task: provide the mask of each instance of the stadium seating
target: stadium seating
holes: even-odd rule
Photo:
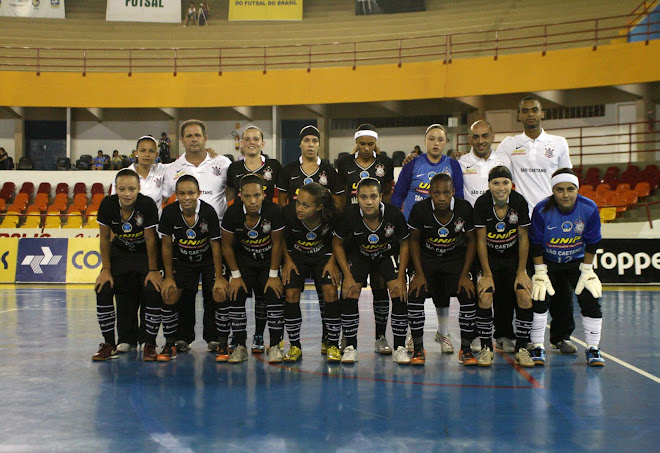
[[[44,228],[61,228],[62,223],[61,220],[60,214],[55,212],[51,213],[49,211],[49,213],[45,218],[44,224]]]
[[[24,193],[28,195],[28,197],[31,197],[34,191],[34,183],[30,182],[24,182],[19,192],[20,193]]]
[[[1,224],[0,222],[0,228],[16,228],[19,222],[19,218],[18,215],[14,215],[6,214],[2,222]]]
[[[40,183],[38,188],[37,193],[43,193],[50,194],[51,188],[51,184],[47,182],[43,182],[41,183]]]
[[[616,213],[616,208],[611,207],[607,207],[599,210],[600,212],[600,216],[602,224],[603,223],[609,222],[613,220],[615,220],[617,212]]]
[[[73,191],[74,195],[80,193],[85,193],[85,195],[87,191],[86,184],[81,182],[79,182],[74,185],[74,189]]]
[[[67,183],[58,183],[56,187],[56,194],[60,193],[64,193],[68,195],[69,187]]]

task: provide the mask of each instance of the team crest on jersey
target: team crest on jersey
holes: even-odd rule
[[[200,224],[200,231],[204,234],[208,232],[208,224],[204,221],[203,220]]]
[[[575,221],[575,233],[578,234],[582,234],[584,230],[585,226],[584,221],[580,218]]]
[[[175,174],[174,179],[176,180],[180,177],[188,173],[186,171],[184,168],[183,170],[181,170]]]
[[[375,168],[375,173],[377,177],[384,177],[385,173],[385,170],[384,165],[380,164],[377,164]]]
[[[371,244],[375,244],[379,242],[379,238],[377,234],[370,234],[368,237],[368,242]]]
[[[330,229],[331,228],[327,225],[326,225],[322,228],[321,232],[321,236],[325,236],[329,233]]]
[[[273,177],[273,172],[272,168],[268,167],[267,166],[264,170],[263,175],[264,180],[269,181],[271,181]]]
[[[573,228],[573,223],[569,221],[566,221],[562,223],[561,227],[563,232],[570,232]]]
[[[196,232],[192,229],[188,229],[186,232],[186,237],[189,239],[195,239],[196,235]]]
[[[262,225],[262,230],[264,234],[268,234],[271,230],[271,224],[269,221],[265,220]]]
[[[132,230],[132,226],[130,223],[126,222],[124,223],[123,223],[121,228],[123,233],[130,233]]]
[[[455,227],[454,228],[457,233],[464,229],[465,221],[461,218],[459,217],[455,223]]]
[[[504,222],[498,222],[495,227],[497,232],[502,232],[505,230],[506,226]]]
[[[163,177],[161,176],[159,177],[154,178],[154,182],[157,188],[161,188],[163,180]]]
[[[311,231],[306,234],[306,238],[308,241],[312,241],[316,239],[317,237],[316,233],[315,233]]]
[[[327,176],[325,172],[322,172],[319,177],[319,183],[323,185],[327,185],[328,184],[328,180]]]
[[[212,172],[214,176],[220,176],[221,172],[221,171],[220,167],[216,166],[212,166]]]
[[[508,216],[508,220],[510,224],[514,225],[518,223],[519,218],[517,212],[513,210],[510,210]]]
[[[308,177],[306,178],[305,178],[303,182],[305,186],[306,185],[309,184],[313,182],[313,179]]]
[[[449,235],[449,231],[446,227],[442,227],[438,229],[438,236],[441,237],[445,237]]]
[[[144,223],[144,218],[141,213],[137,212],[135,216],[135,222],[137,226],[142,226]]]
[[[254,230],[249,230],[247,234],[248,238],[253,239],[257,238],[258,236],[258,232]]]
[[[384,230],[386,238],[392,237],[394,233],[394,227],[392,224],[388,224],[385,228]]]
[[[428,173],[427,176],[429,180],[430,181],[437,173],[433,171],[432,171]]]
[[[546,156],[544,157],[551,158],[554,156],[554,146],[550,143],[545,146],[544,154]]]
[[[369,177],[369,175],[368,171],[364,171],[360,172],[360,175],[359,175],[361,179],[363,179]]]

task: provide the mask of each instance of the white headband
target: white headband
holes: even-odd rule
[[[158,147],[158,142],[154,137],[149,135],[146,135],[139,138],[136,143],[138,143],[143,140],[146,139],[152,140]]]
[[[551,178],[551,186],[553,187],[560,183],[564,182],[568,182],[574,184],[579,190],[579,181],[576,175],[566,173],[562,173],[557,175],[556,175]]]
[[[370,130],[360,130],[355,133],[354,138],[356,140],[361,137],[364,136],[370,136],[378,140],[378,136],[377,132]]]

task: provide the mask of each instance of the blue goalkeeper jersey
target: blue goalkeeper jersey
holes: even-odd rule
[[[463,186],[462,171],[459,162],[447,156],[442,156],[441,160],[437,163],[430,162],[426,154],[422,155],[405,165],[402,169],[396,182],[394,191],[391,198],[391,203],[401,209],[402,205],[404,215],[407,221],[414,204],[429,197],[430,182],[434,175],[441,173],[446,173],[452,177],[456,198],[464,198],[463,193]]]
[[[601,239],[601,226],[598,208],[593,201],[582,196],[578,195],[574,208],[568,213],[564,213],[554,207],[544,212],[543,209],[548,202],[547,198],[536,205],[533,212],[529,237],[531,244],[543,246],[543,258],[556,263],[565,263],[583,259],[586,246],[590,244],[597,244]]]

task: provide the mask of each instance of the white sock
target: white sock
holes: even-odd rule
[[[597,349],[600,341],[602,326],[602,318],[594,318],[582,316],[582,322],[585,335],[585,339],[588,346],[588,348],[593,347]]]
[[[532,327],[530,331],[530,340],[535,346],[539,346],[543,347],[544,341],[545,332],[547,321],[548,312],[547,311],[543,313],[538,313],[534,312],[533,315]]]
[[[441,335],[445,335],[445,336],[449,334],[448,326],[449,312],[449,307],[436,307],[436,311],[438,322],[438,331]]]

